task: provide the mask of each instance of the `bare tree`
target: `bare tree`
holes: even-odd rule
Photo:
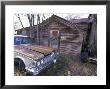
[[[37,32],[36,37],[37,35],[37,41],[40,46],[40,31],[41,31],[39,27],[40,27],[40,23],[44,21],[45,17],[45,15],[43,14],[37,14],[37,29],[36,27]]]
[[[18,22],[14,22],[14,30],[18,29],[17,28],[17,26]]]
[[[34,14],[27,14],[28,19],[30,27],[30,37],[33,38],[34,38],[34,27],[33,29],[34,25]]]
[[[28,19],[30,26],[30,36],[31,38],[35,38],[38,44],[40,45],[40,27],[39,29],[41,20],[42,18],[42,22],[44,20],[45,16],[44,14],[40,15],[42,14],[27,14]],[[35,22],[35,15],[37,18],[37,23],[36,28],[34,28]],[[36,31],[36,35],[35,33]]]
[[[44,21],[45,17],[44,13],[43,15],[42,13],[42,23]]]
[[[24,30],[25,29],[23,23],[22,22],[19,14],[16,14],[17,18],[18,18],[23,29]],[[13,23],[16,25],[14,25],[14,29],[18,28],[17,27],[17,24],[16,26],[17,23]],[[15,30],[15,34],[18,34],[16,32]],[[21,34],[21,33],[20,32],[20,34]]]
[[[80,15],[68,14],[65,18],[68,20],[76,19],[80,19]]]
[[[17,16],[20,22],[23,29],[24,29],[24,27],[19,14]]]
[[[36,33],[37,37],[37,39],[39,46],[40,44],[40,28],[39,30],[40,22],[40,14],[37,14],[37,35]]]
[[[45,15],[43,14],[23,14],[23,16],[26,16],[29,22],[29,26],[30,30],[29,28],[29,35],[31,39],[32,37],[35,41],[36,38],[36,40],[40,46],[40,30],[39,25],[40,27],[40,22],[44,21],[45,17]],[[20,14],[15,15],[17,16],[23,29],[25,29],[23,23],[21,19]],[[35,19],[37,22],[36,29],[35,27]],[[35,33],[36,31],[36,35]],[[36,18],[37,18],[37,19],[36,20]]]

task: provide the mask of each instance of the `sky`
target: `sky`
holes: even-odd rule
[[[84,18],[88,18],[88,15],[90,14],[69,14],[63,13],[65,14],[60,14],[56,13],[58,14],[53,14],[56,15],[68,20],[71,19],[68,17],[76,18],[74,19]],[[29,27],[29,22],[27,17],[26,14],[19,14],[19,15],[24,27]],[[22,28],[21,24],[17,16],[17,14],[14,14],[14,30],[16,30]],[[45,18],[43,19],[45,20],[53,15],[52,13],[50,14],[44,14]],[[37,14],[35,14],[35,26],[37,23]],[[43,14],[40,14],[41,16],[42,19]],[[41,21],[42,23],[42,20]]]

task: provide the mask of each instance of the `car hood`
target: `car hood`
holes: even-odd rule
[[[52,53],[54,50],[53,48],[43,46],[33,45],[18,45],[14,46],[14,52],[18,53],[19,54],[23,54],[21,55],[27,56],[31,59],[36,59],[43,58],[43,57],[48,55]]]

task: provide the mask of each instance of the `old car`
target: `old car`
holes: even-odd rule
[[[34,44],[31,43],[31,39],[28,36],[16,35],[14,37],[14,66],[19,69],[21,70],[25,70],[29,73],[33,75],[37,75],[38,74],[48,66],[52,63],[55,63],[57,59],[58,55],[58,52],[57,52],[52,48],[38,45]]]

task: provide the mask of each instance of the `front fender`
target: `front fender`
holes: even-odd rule
[[[24,58],[20,56],[15,56],[14,59],[17,58],[18,58],[24,62],[25,66],[26,66],[25,58]]]

